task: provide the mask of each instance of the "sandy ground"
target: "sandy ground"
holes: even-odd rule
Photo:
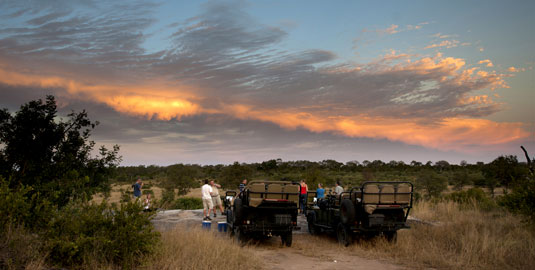
[[[315,269],[319,270],[336,269],[381,269],[385,270],[406,269],[386,262],[367,259],[356,256],[352,256],[345,254],[337,254],[326,252],[325,255],[329,258],[321,257],[316,257],[303,255],[291,248],[281,248],[277,250],[269,250],[255,247],[255,253],[263,259],[265,263],[265,269],[276,270],[290,270]]]
[[[385,261],[373,260],[364,258],[347,253],[337,253],[333,251],[322,251],[321,257],[314,254],[305,254],[297,248],[280,246],[280,237],[273,237],[273,238],[253,243],[245,246],[254,252],[257,256],[263,260],[263,268],[275,270],[330,269],[382,269],[387,270],[402,269],[406,268]],[[160,231],[168,230],[178,225],[197,226],[202,226],[202,210],[166,210],[158,212],[153,221],[156,229]],[[300,238],[308,234],[304,216],[300,215],[298,219],[298,226],[301,226],[300,230],[294,231],[294,243],[298,242]],[[226,216],[219,216],[213,219],[211,226],[211,230],[217,230],[217,223],[226,221]]]

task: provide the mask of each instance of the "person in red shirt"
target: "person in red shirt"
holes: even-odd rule
[[[300,182],[301,189],[300,187],[300,207],[301,213],[303,213],[304,214],[306,209],[307,197],[308,187],[304,179]]]

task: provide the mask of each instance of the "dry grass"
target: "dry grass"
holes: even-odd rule
[[[147,258],[147,264],[141,269],[222,269],[220,270],[250,269],[257,268],[258,262],[251,251],[241,247],[225,234],[198,229],[178,227],[173,230],[162,233],[162,244],[158,250],[156,255]]]
[[[332,250],[338,252],[344,252],[375,259],[385,259],[414,268],[463,269],[535,269],[535,233],[527,227],[516,217],[506,213],[498,212],[484,212],[476,209],[468,210],[461,210],[455,203],[445,202],[434,205],[427,203],[422,203],[415,207],[415,215],[420,218],[439,222],[437,226],[423,225],[413,225],[412,229],[398,231],[398,243],[392,244],[380,238],[372,241],[361,241],[347,248],[342,248],[335,243],[333,237],[330,241],[323,236],[314,236],[303,237],[296,242],[297,248],[301,248],[304,255],[313,256],[321,254],[321,250]]]

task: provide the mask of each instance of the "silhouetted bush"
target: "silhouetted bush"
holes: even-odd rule
[[[182,197],[184,198],[179,198],[175,200],[172,206],[173,209],[182,209],[186,210],[201,209],[203,208],[202,200],[200,198]]]
[[[466,191],[460,191],[454,192],[445,196],[444,198],[450,200],[454,201],[460,204],[464,207],[469,207],[476,206],[484,210],[490,210],[496,208],[497,204],[495,202],[490,196],[485,193],[485,191],[480,188],[471,188]]]

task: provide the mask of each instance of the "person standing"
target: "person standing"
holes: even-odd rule
[[[208,179],[205,179],[204,184],[201,189],[203,206],[203,213],[204,217],[203,220],[212,220],[209,216],[213,208],[213,204],[212,197],[213,190],[209,183]]]
[[[336,182],[336,186],[334,191],[336,195],[340,196],[344,191],[344,188],[340,185],[340,181],[338,179]]]
[[[242,190],[244,190],[246,185],[247,185],[247,179],[243,179],[239,186],[240,193],[244,191]]]
[[[306,208],[307,199],[307,195],[308,187],[304,179],[300,181],[300,207],[301,213],[304,213]]]
[[[323,199],[325,196],[325,189],[323,188],[321,183],[318,183],[318,187],[316,191],[316,198],[319,199]]]
[[[221,215],[223,215],[224,211],[223,208],[222,203],[218,189],[219,188],[221,188],[221,185],[217,184],[212,180],[210,182],[213,192],[212,193],[213,208],[214,218],[216,218],[217,217],[216,212],[218,207],[219,207]]]
[[[135,199],[140,198],[142,193],[141,192],[141,191],[143,184],[140,178],[138,178],[135,184],[132,185],[133,189],[133,194]]]

